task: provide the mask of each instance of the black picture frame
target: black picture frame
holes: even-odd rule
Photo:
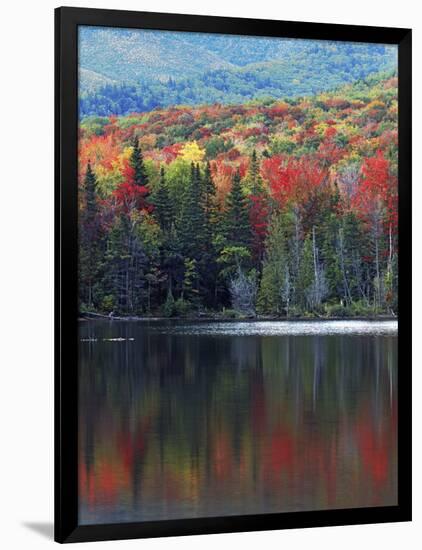
[[[275,21],[204,16],[181,15],[62,7],[55,10],[55,334],[55,540],[60,543],[87,541],[293,528],[406,521],[411,520],[411,29]],[[78,526],[77,441],[78,384],[77,363],[77,166],[78,88],[77,25],[155,29],[229,34],[335,40],[374,43],[397,44],[399,55],[399,324],[398,432],[398,506],[206,518],[149,522]]]

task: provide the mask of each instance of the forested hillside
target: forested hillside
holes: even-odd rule
[[[388,45],[255,37],[245,37],[240,40],[237,36],[138,30],[107,29],[88,27],[80,27],[80,95],[79,99],[80,115],[124,115],[134,111],[147,111],[172,105],[237,104],[256,99],[304,96],[335,89],[342,85],[366,78],[371,73],[395,69],[397,62],[397,48]]]
[[[310,315],[370,315],[395,312],[397,307],[397,78],[385,75],[303,99],[257,100],[235,105],[186,106],[136,113],[127,116],[85,117],[80,123],[80,216],[80,310],[136,315],[183,315],[217,311],[232,316],[257,314],[283,316]]]

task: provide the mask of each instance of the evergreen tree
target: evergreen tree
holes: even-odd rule
[[[203,249],[200,262],[198,266],[200,276],[199,285],[201,294],[205,304],[209,307],[214,307],[216,304],[216,288],[218,271],[216,260],[216,248],[214,242],[218,229],[218,212],[215,186],[211,174],[210,163],[206,164],[202,181],[203,194],[202,205],[204,218],[203,235]]]
[[[98,207],[96,193],[96,178],[94,173],[91,167],[90,161],[88,161],[86,173],[84,182],[85,188],[85,204],[86,208],[85,212],[87,220],[93,222],[95,218],[98,213]]]
[[[171,317],[174,315],[175,311],[175,302],[171,288],[172,287],[169,287],[166,298],[166,300],[163,307],[163,312],[166,317]]]
[[[285,231],[285,224],[282,215],[278,214],[273,217],[266,242],[266,252],[263,266],[261,282],[258,297],[258,309],[260,313],[274,314],[278,315],[285,311],[288,316],[290,304],[292,289],[290,268],[289,267],[287,243]]]
[[[203,179],[203,200],[204,222],[204,241],[207,249],[210,250],[212,246],[213,235],[217,221],[216,189],[211,174],[210,164],[208,162],[205,168]]]
[[[361,222],[353,211],[347,211],[342,218],[339,230],[338,253],[340,259],[343,282],[343,295],[348,298],[348,302],[363,300],[368,306],[370,298],[370,282],[367,276],[368,270],[362,257],[362,251],[369,249],[369,238],[364,233]]]
[[[233,177],[231,189],[226,198],[225,233],[227,243],[231,246],[236,246],[248,248],[251,241],[251,231],[249,217],[249,206],[248,199],[244,196],[241,184],[241,179],[238,171]]]
[[[79,293],[81,302],[91,308],[100,304],[95,304],[94,287],[99,290],[98,281],[100,277],[103,237],[100,220],[100,215],[96,189],[96,178],[91,166],[89,161],[84,180],[84,207],[79,220],[79,280],[80,278]]]
[[[186,190],[183,209],[179,224],[179,233],[183,254],[187,257],[200,261],[203,249],[204,239],[204,212],[202,206],[202,187],[201,176],[199,166],[191,163],[191,174],[189,186]]]
[[[343,253],[342,244],[343,246],[342,233],[340,230],[340,217],[338,216],[339,200],[338,189],[336,185],[330,201],[329,207],[322,212],[321,225],[319,228],[319,232],[321,244],[321,256],[325,267],[325,271],[330,299],[343,295],[346,301],[349,301],[349,294],[347,281],[343,276],[342,269]]]
[[[298,305],[302,311],[306,311],[308,306],[307,295],[314,281],[314,265],[312,244],[312,240],[308,234],[304,240],[302,253],[296,285],[296,298]]]
[[[114,307],[120,312],[128,314],[138,314],[143,312],[146,306],[147,298],[145,275],[148,269],[148,260],[142,245],[135,231],[135,225],[128,213],[121,212],[110,232],[106,256],[107,268],[107,277],[105,282],[108,292],[113,298]]]
[[[147,187],[149,183],[148,176],[145,167],[142,152],[139,146],[139,141],[137,137],[134,137],[132,143],[132,153],[130,159],[130,165],[134,171],[134,175],[133,182],[135,185]]]
[[[251,247],[255,268],[260,272],[262,268],[262,264],[264,256],[265,242],[267,235],[268,225],[270,213],[270,203],[268,194],[264,188],[262,179],[260,173],[260,164],[255,148],[251,154],[248,173],[246,179],[246,186],[249,192],[249,216],[251,228]]]
[[[194,259],[186,258],[184,264],[185,269],[183,283],[181,298],[188,301],[192,304],[196,303],[199,296],[198,285],[198,278],[197,261]]]
[[[154,214],[162,230],[167,234],[170,230],[173,219],[173,211],[167,187],[165,179],[165,172],[163,167],[161,167],[160,174],[160,178],[159,182],[158,187],[155,193],[154,202],[155,207]]]
[[[161,250],[161,256],[160,267],[162,271],[166,276],[166,281],[165,290],[167,294],[169,289],[173,289],[173,292],[181,292],[183,287],[184,271],[184,260],[185,258],[183,253],[181,239],[174,223],[172,223],[168,236],[164,241]]]
[[[248,189],[252,195],[260,195],[263,190],[263,184],[262,179],[260,175],[260,165],[256,150],[254,148],[250,159],[249,168],[246,180]]]

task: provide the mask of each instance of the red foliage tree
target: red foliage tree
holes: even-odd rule
[[[398,223],[398,210],[397,179],[392,174],[389,160],[384,157],[382,151],[378,151],[375,157],[365,159],[361,169],[362,177],[359,184],[358,191],[355,195],[353,205],[364,219],[368,219],[376,208],[382,208],[384,211],[384,225],[387,232],[391,229],[396,234]]]
[[[310,158],[292,159],[287,159],[281,155],[277,155],[263,161],[261,173],[263,178],[268,184],[270,191],[272,197],[280,208],[283,208],[287,203],[292,202],[300,205],[304,203],[313,191],[319,187],[328,180],[328,174],[327,170],[323,168],[314,160]]]
[[[147,202],[147,197],[149,196],[150,192],[148,187],[144,185],[139,185],[135,183],[135,169],[126,161],[123,171],[124,180],[115,190],[113,194],[116,200],[118,206],[122,208],[124,212],[128,213],[134,210],[152,212],[153,206]]]

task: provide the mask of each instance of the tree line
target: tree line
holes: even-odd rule
[[[380,152],[376,157],[365,159],[361,167],[347,170],[333,181],[328,170],[311,159],[290,159],[285,156],[274,157],[273,173],[275,181],[270,187],[262,179],[263,160],[253,151],[246,171],[236,170],[231,177],[230,187],[223,201],[218,195],[210,162],[191,162],[176,194],[169,186],[167,165],[161,164],[159,180],[152,186],[137,138],[134,138],[123,180],[106,201],[98,192],[95,171],[89,161],[80,194],[79,237],[79,294],[80,310],[125,315],[195,315],[219,312],[231,317],[260,315],[285,316],[319,315],[326,316],[370,315],[397,312],[397,256],[395,179],[389,162]]]

